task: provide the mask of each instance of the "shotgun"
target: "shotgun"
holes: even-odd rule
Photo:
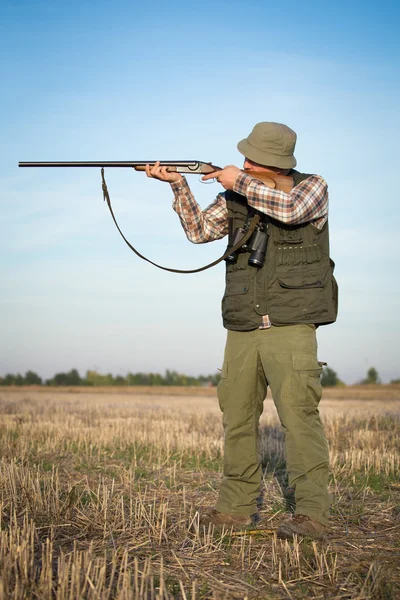
[[[132,168],[138,171],[144,171],[147,164],[152,166],[158,161],[77,161],[73,162],[19,162],[18,167],[75,167],[86,168],[95,167],[101,169],[103,197],[107,204],[117,229],[127,245],[137,256],[163,270],[178,273],[196,273],[209,268],[224,260],[230,260],[234,253],[242,247],[250,238],[260,223],[260,215],[255,213],[243,237],[226,250],[220,258],[201,268],[189,270],[180,270],[164,267],[148,259],[135,249],[125,237],[118,224],[113,211],[109,194],[104,176],[104,168],[111,167],[125,167]],[[193,160],[184,161],[159,161],[161,166],[166,166],[170,172],[177,172],[183,174],[195,174],[204,175],[219,171],[221,168],[211,163]],[[253,177],[261,181],[269,187],[289,193],[294,184],[292,176],[284,176],[271,171],[265,172],[249,171],[243,170]]]
[[[63,162],[19,162],[19,167],[73,167],[88,168],[93,167],[102,168],[115,167],[119,168],[124,167],[132,168],[138,171],[145,171],[146,164],[154,165],[156,161],[85,161]],[[168,171],[183,174],[196,174],[203,175],[212,173],[222,169],[210,162],[205,162],[194,160],[184,160],[182,161],[160,161],[160,166],[164,166],[168,167]],[[253,177],[261,181],[269,187],[289,193],[293,186],[293,177],[280,175],[272,171],[266,172],[249,171],[243,170]]]

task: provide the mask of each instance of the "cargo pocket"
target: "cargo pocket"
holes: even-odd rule
[[[228,364],[225,359],[221,371],[221,378],[217,386],[217,394],[219,405],[221,412],[224,412],[224,407],[228,394]]]
[[[322,394],[322,388],[320,378],[323,363],[318,362],[317,358],[313,355],[303,354],[292,354],[293,380],[293,386],[292,390],[293,396],[293,401],[295,405],[302,414],[303,418],[307,419],[312,417],[316,413]]]

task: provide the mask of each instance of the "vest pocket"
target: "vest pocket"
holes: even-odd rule
[[[276,249],[276,262],[277,266],[286,266],[317,263],[321,261],[322,256],[321,247],[317,244],[297,246],[293,245],[281,246],[278,245]]]
[[[234,296],[243,294],[247,293],[248,289],[248,283],[246,282],[242,282],[234,281],[236,282],[231,282],[227,283],[225,293],[225,297],[230,296]]]
[[[225,325],[226,326],[241,325],[247,321],[250,314],[254,313],[253,302],[253,293],[250,292],[250,286],[253,290],[253,284],[248,279],[234,280],[227,279],[226,287],[224,296],[222,300],[222,313]],[[257,322],[254,326],[257,327]],[[259,319],[256,314],[256,318]]]
[[[328,322],[332,320],[332,297],[331,268],[324,265],[324,268],[304,268],[300,271],[289,271],[277,272],[276,284],[270,288],[268,308],[271,320],[274,324],[295,323],[314,323]]]
[[[278,277],[278,281],[281,287],[288,289],[296,289],[319,288],[323,288],[325,285],[324,277],[324,273],[320,271],[313,274],[289,274],[283,277]]]
[[[222,312],[224,319],[231,323],[238,323],[244,315],[248,304],[247,299],[245,296],[248,292],[248,282],[232,281],[227,283],[224,296],[222,300]]]

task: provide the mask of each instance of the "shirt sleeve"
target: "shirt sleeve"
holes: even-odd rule
[[[173,208],[178,215],[187,237],[192,243],[205,243],[223,238],[228,232],[228,215],[224,193],[219,194],[215,200],[203,211],[196,201],[184,176],[181,181],[170,183],[174,194]]]
[[[241,173],[237,177],[232,190],[246,197],[249,205],[258,210],[286,224],[299,224],[311,221],[318,229],[322,229],[328,217],[328,186],[322,177],[318,175],[312,175],[296,186],[288,193],[270,188],[250,175]]]

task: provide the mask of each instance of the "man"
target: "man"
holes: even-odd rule
[[[306,175],[294,170],[296,135],[289,127],[279,123],[263,122],[257,124],[247,138],[238,143],[238,149],[245,157],[243,171],[231,165],[204,177],[203,181],[214,177],[225,189],[208,208],[202,211],[196,202],[184,177],[158,165],[146,167],[147,176],[171,183],[175,197],[173,206],[190,241],[197,243],[209,242],[229,235],[229,245],[246,230],[252,217],[259,214],[258,237],[267,243],[265,259],[258,254],[255,261],[250,249],[235,254],[227,261],[225,294],[222,303],[223,322],[228,331],[221,381],[217,389],[225,433],[224,474],[216,507],[201,517],[200,523],[222,529],[251,527],[254,523],[261,484],[261,467],[258,449],[258,427],[268,384],[271,391],[285,435],[285,447],[289,484],[295,491],[296,509],[293,517],[285,519],[279,526],[278,536],[289,539],[295,534],[321,538],[327,530],[329,509],[328,478],[328,447],[318,410],[321,393],[320,376],[322,369],[317,359],[316,326],[334,322],[337,314],[337,286],[333,276],[334,264],[329,257],[328,194],[326,182],[319,175]],[[294,187],[289,191],[271,189],[251,173],[291,176]]]

